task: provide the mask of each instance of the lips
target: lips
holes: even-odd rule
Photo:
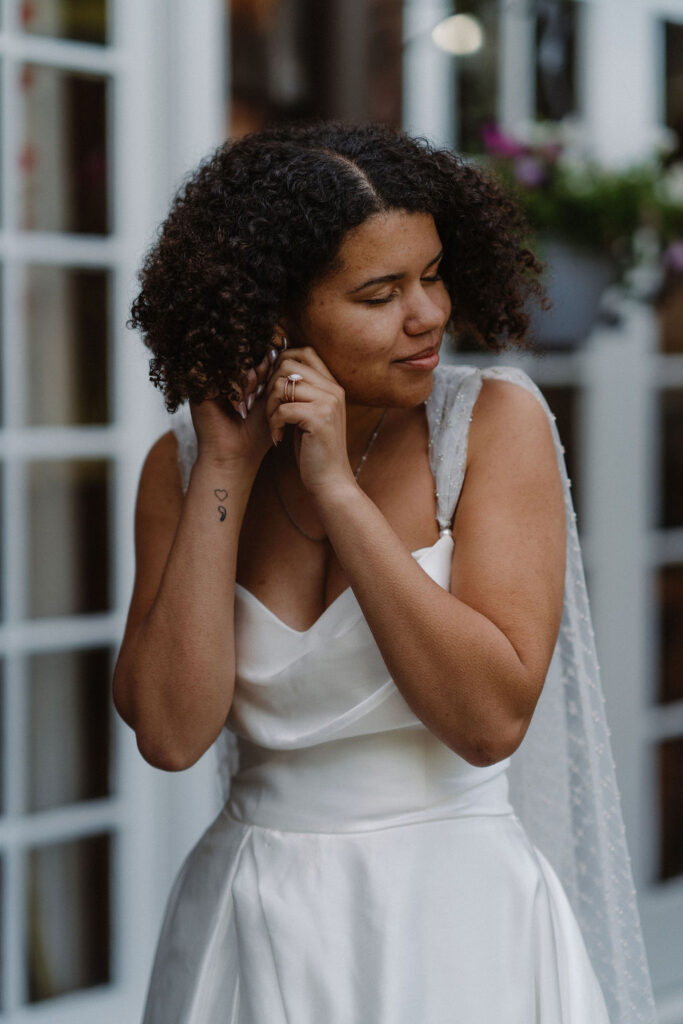
[[[436,346],[432,346],[421,351],[398,360],[400,362],[413,361],[431,356],[437,353],[438,349]]]

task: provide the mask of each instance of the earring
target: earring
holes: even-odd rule
[[[287,349],[288,347],[288,341],[287,337],[283,334],[282,341],[282,349],[283,351]]]

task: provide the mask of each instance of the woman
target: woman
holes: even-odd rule
[[[569,486],[553,417],[532,381],[518,369],[437,366],[445,329],[467,329],[495,350],[511,339],[524,344],[529,296],[540,293],[538,263],[523,243],[523,220],[495,183],[454,156],[385,128],[322,125],[268,130],[218,150],[181,191],[143,270],[132,317],[153,353],[151,374],[172,412],[186,400],[191,410],[152,449],[143,470],[137,505],[137,576],[114,683],[116,704],[149,763],[173,771],[190,766],[220,737],[229,800],[184,865],[171,896],[150,986],[144,1024],[318,1022],[505,1024],[622,1024],[655,1019],[606,732]]]

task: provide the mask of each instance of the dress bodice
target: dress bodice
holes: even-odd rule
[[[488,768],[474,768],[439,741],[413,713],[390,676],[351,587],[344,590],[307,631],[289,628],[243,587],[238,589],[236,601],[236,687],[227,726],[237,738],[240,765],[232,778],[229,810],[239,820],[304,831],[351,831],[386,824],[474,813],[508,813],[506,760]],[[412,553],[425,572],[441,586],[448,589],[454,539],[445,531],[435,544]]]

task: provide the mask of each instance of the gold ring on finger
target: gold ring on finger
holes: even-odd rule
[[[297,382],[303,380],[303,376],[297,373],[292,373],[287,376],[284,387],[284,397],[286,402],[295,402],[295,388]]]

